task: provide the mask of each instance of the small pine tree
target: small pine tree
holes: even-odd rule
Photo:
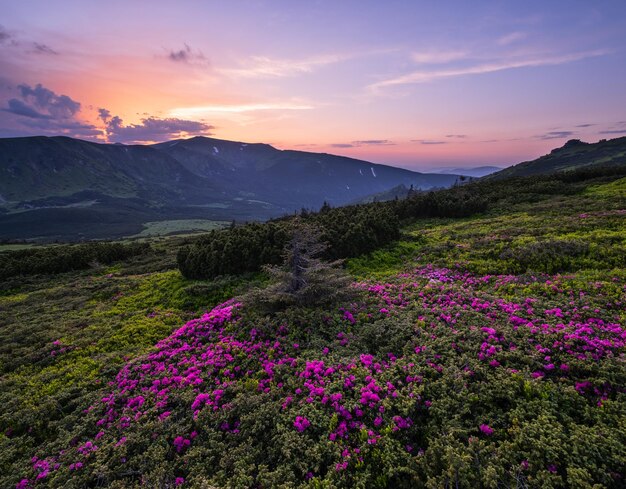
[[[349,298],[353,292],[349,286],[352,280],[350,276],[341,268],[342,261],[338,260],[330,262],[325,261],[320,258],[329,246],[321,240],[321,231],[317,227],[298,221],[293,226],[292,235],[283,252],[283,264],[279,266],[265,266],[264,269],[272,279],[270,285],[263,289],[255,289],[242,300],[265,309],[275,310],[290,306],[305,306],[328,305],[340,300]]]

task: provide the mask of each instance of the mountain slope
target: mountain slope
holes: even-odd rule
[[[578,168],[597,165],[612,166],[626,164],[626,137],[607,140],[602,140],[596,143],[586,143],[576,139],[568,141],[565,145],[560,148],[555,149],[549,154],[534,160],[521,163],[484,177],[488,179],[498,179],[519,176],[526,176],[551,173],[559,171],[566,171]]]
[[[454,183],[456,176],[423,174],[406,170],[333,155],[279,150],[267,144],[251,144],[200,137],[145,146],[100,144],[64,137],[0,138],[0,239],[62,239],[112,238],[138,233],[146,222],[189,219],[221,220],[256,220],[279,216],[305,208],[318,209],[325,200],[335,207],[401,184],[418,188],[446,187]]]
[[[407,170],[329,154],[276,149],[266,144],[250,144],[203,137],[157,144],[153,146],[172,157],[191,172],[207,178],[216,178],[230,188],[236,188],[259,199],[273,201],[279,192],[283,205],[302,207],[318,207],[321,199],[335,205],[341,205],[370,194],[385,191],[400,184],[411,185],[424,189],[449,186],[454,183],[456,176],[418,173]]]

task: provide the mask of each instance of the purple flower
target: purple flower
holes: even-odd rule
[[[494,431],[489,425],[485,424],[481,424],[480,427],[479,426],[481,432],[487,436],[491,436],[494,432]]]
[[[297,416],[293,424],[295,428],[296,428],[298,432],[302,432],[311,425],[310,421],[305,417],[301,416]]]

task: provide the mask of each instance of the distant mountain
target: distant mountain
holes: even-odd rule
[[[400,184],[412,185],[422,189],[451,185],[456,180],[454,176],[419,173],[403,169],[330,154],[285,150],[279,150],[267,144],[252,144],[201,137],[158,144],[151,146],[169,155],[194,174],[220,182],[226,187],[257,199],[278,202],[287,210],[302,207],[318,208],[325,200],[332,205],[342,205],[369,194],[383,191]]]
[[[432,169],[432,173],[448,174],[452,174],[475,177],[482,177],[493,173],[501,170],[504,168],[497,166],[479,166],[481,167],[465,168],[445,167],[438,169]]]
[[[523,162],[487,176],[486,179],[497,179],[520,176],[538,175],[570,170],[597,165],[613,166],[626,164],[626,136],[609,140],[602,140],[596,143],[586,143],[576,139],[570,140],[561,147],[553,150],[549,154],[532,161]]]
[[[419,189],[450,186],[457,180],[455,175],[426,174],[329,154],[279,150],[267,144],[252,144],[201,137],[149,145],[98,144],[65,137],[0,138],[0,239],[79,239],[117,237],[138,233],[146,222],[191,219],[222,220],[248,220],[265,219],[293,212],[302,208],[317,209],[326,201],[334,206],[343,205],[399,185],[413,186]]]

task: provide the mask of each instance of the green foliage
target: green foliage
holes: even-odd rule
[[[359,277],[377,277],[397,272],[418,263],[432,263],[440,266],[453,267],[458,265],[477,273],[550,273],[600,269],[608,270],[626,267],[626,234],[624,230],[624,219],[626,215],[626,196],[623,179],[613,169],[599,178],[597,169],[590,180],[580,180],[582,171],[558,177],[571,179],[574,183],[562,182],[558,190],[548,195],[542,194],[545,183],[537,186],[532,181],[540,182],[539,177],[532,177],[517,180],[488,182],[483,190],[491,193],[493,200],[492,209],[483,215],[459,219],[443,218],[414,220],[403,232],[401,240],[369,254],[348,261],[348,269]],[[505,183],[510,186],[508,193],[504,193]]]
[[[281,263],[283,250],[293,232],[296,218],[288,218],[263,224],[253,223],[227,230],[215,231],[198,239],[192,244],[181,248],[178,254],[178,263],[181,273],[187,278],[213,278],[219,276],[259,271],[263,265],[276,265]],[[327,210],[321,213],[309,215],[303,218],[306,222],[319,227],[322,231],[321,239],[329,245],[324,258],[335,259],[357,256],[373,250],[399,237],[399,221],[387,207],[363,206],[354,206]]]
[[[74,270],[86,269],[95,264],[108,264],[135,256],[145,254],[151,251],[150,245],[146,243],[128,243],[130,244],[97,242],[93,243],[74,245],[51,246],[0,253],[0,279],[23,275],[63,273]]]
[[[597,169],[551,177],[471,184],[430,197],[418,194],[405,201],[331,210],[301,218],[324,228],[326,242],[340,244],[334,253],[370,252],[347,262],[350,273],[377,280],[354,285],[355,295],[338,306],[287,307],[271,316],[251,308],[239,308],[231,320],[209,329],[177,334],[177,347],[161,357],[150,357],[176,328],[220,302],[243,293],[245,286],[267,280],[260,275],[231,276],[201,253],[209,249],[233,262],[248,256],[242,271],[258,262],[244,253],[245,243],[271,257],[281,239],[288,240],[292,219],[241,227],[192,242],[182,254],[198,253],[198,266],[214,266],[223,277],[212,281],[190,280],[174,269],[177,240],[151,244],[153,252],[134,256],[105,269],[75,271],[58,275],[12,277],[3,283],[0,306],[0,487],[13,487],[22,478],[35,479],[31,457],[57,457],[62,465],[34,487],[174,487],[177,476],[185,479],[183,487],[371,487],[375,488],[448,487],[622,488],[626,471],[625,371],[623,342],[626,254],[624,180],[616,170],[602,172]],[[158,373],[164,367],[159,379],[200,376],[202,383],[171,381],[166,407],[157,407],[152,376],[116,394],[115,417],[126,413],[122,404],[138,393],[147,400],[128,427],[96,425],[106,412],[102,399],[117,388],[107,384],[151,365]],[[330,439],[345,418],[324,397],[339,392],[353,422],[346,438]],[[302,374],[309,362],[324,361],[321,395],[308,393],[310,379]],[[198,393],[217,388],[224,391],[219,407],[190,408]],[[106,433],[97,440],[98,449],[84,456],[77,449],[103,429]],[[474,193],[485,195],[488,206],[478,214],[460,209],[467,203],[482,201]],[[380,399],[372,409],[361,401],[362,393],[377,386]],[[178,453],[173,441],[196,432],[189,448]],[[400,215],[406,226],[397,242],[382,236],[395,230]],[[293,423],[297,416],[305,417],[311,425],[299,432]],[[406,428],[394,429],[395,416],[413,420]],[[79,459],[86,465],[79,471],[68,467]],[[485,359],[479,355],[493,345],[495,353]],[[197,369],[193,363],[220,359]],[[417,202],[431,202],[428,213]],[[489,435],[481,430],[483,423],[494,431]],[[368,244],[359,238],[371,232]],[[349,376],[355,387],[345,387]],[[373,424],[379,414],[384,424]]]
[[[284,308],[288,306],[330,306],[341,300],[347,300],[352,295],[352,290],[349,286],[353,279],[340,267],[341,261],[329,262],[325,261],[320,258],[328,249],[327,245],[321,241],[321,230],[310,224],[296,221],[292,225],[292,235],[283,252],[284,263],[279,266],[265,266],[264,271],[269,275],[271,284],[254,290],[241,299],[245,303],[272,310]]]
[[[7,475],[14,470],[12,464],[21,462],[35,446],[55,442],[72,419],[80,418],[82,411],[100,389],[113,379],[124,362],[145,352],[183,322],[241,292],[242,288],[257,281],[257,277],[245,276],[237,278],[227,277],[217,282],[191,281],[183,278],[177,270],[173,270],[178,239],[170,239],[150,245],[151,252],[129,257],[111,267],[72,271],[59,275],[16,277],[6,280],[0,298],[0,434],[0,472]],[[70,250],[78,247],[52,246],[50,256],[56,256],[56,250]],[[0,477],[0,487],[8,487],[6,481]]]

